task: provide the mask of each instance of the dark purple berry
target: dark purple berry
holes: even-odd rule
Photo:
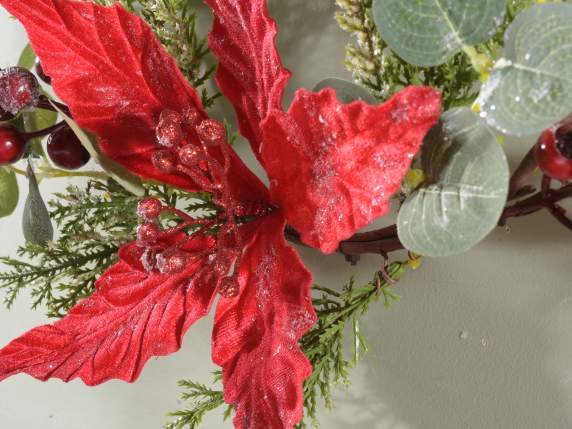
[[[25,137],[17,128],[10,126],[0,127],[0,165],[4,165],[11,164],[19,160],[24,154],[26,147],[26,141]]]
[[[71,170],[79,168],[83,166],[90,160],[90,156],[88,152],[83,146],[73,131],[68,127],[63,127],[51,134],[48,140],[47,147],[48,154],[52,162],[58,167]]]

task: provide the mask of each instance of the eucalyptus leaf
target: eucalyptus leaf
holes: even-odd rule
[[[85,131],[71,118],[62,111],[53,103],[52,104],[57,110],[76,135],[90,155],[111,177],[127,190],[137,196],[143,196],[145,192],[140,178],[131,173],[111,159],[105,156],[98,148],[96,140]]]
[[[392,50],[409,63],[420,66],[435,66],[445,62],[454,55],[468,46],[479,44],[491,38],[504,19],[506,8],[506,0],[374,0],[372,8],[374,20],[383,38]]]
[[[34,67],[35,62],[36,58],[36,55],[32,48],[30,44],[27,44],[22,51],[18,62],[18,66],[30,70]]]
[[[40,193],[38,183],[34,173],[29,165],[27,172],[29,183],[29,192],[25,203],[22,223],[24,236],[27,242],[38,244],[42,244],[53,239],[54,232],[49,213]]]
[[[505,47],[504,58],[498,60],[490,77],[483,87],[478,102],[481,106],[482,114],[490,125],[509,135],[531,135],[539,132],[565,117],[572,111],[572,69],[571,65],[572,51],[572,4],[560,3],[547,3],[533,6],[520,14],[505,33]]]
[[[468,250],[484,238],[496,226],[505,206],[508,193],[509,171],[507,158],[493,131],[468,108],[462,107],[448,111],[442,115],[440,123],[429,132],[425,140],[422,155],[422,164],[426,179],[425,183],[404,202],[398,216],[398,235],[405,247],[415,253],[431,257],[438,257],[461,253]]]
[[[19,198],[19,189],[16,176],[13,170],[8,167],[2,166],[0,169],[0,217],[5,217],[13,213],[17,205]]]
[[[354,101],[361,100],[369,104],[376,104],[377,100],[364,88],[351,82],[337,78],[326,78],[320,82],[314,87],[314,91],[317,92],[325,88],[333,88],[336,92],[337,98],[341,103],[348,104]]]

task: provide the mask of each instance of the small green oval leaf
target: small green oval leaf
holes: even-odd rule
[[[57,112],[49,110],[40,109],[36,109],[30,112],[23,112],[22,116],[25,132],[32,132],[48,128],[55,124],[58,116]],[[37,155],[43,155],[43,148],[41,142],[42,138],[31,139],[29,145]]]
[[[446,256],[461,253],[468,250],[484,238],[496,226],[505,206],[508,192],[509,170],[505,154],[492,130],[466,107],[451,110],[442,115],[440,123],[433,128],[426,137],[422,154],[422,162],[426,176],[430,182],[417,190],[403,204],[398,216],[398,236],[406,248],[418,254],[433,257]]]
[[[492,37],[504,19],[506,8],[506,0],[374,0],[372,8],[375,22],[383,38],[392,50],[409,63],[420,66],[433,66],[442,64],[465,47],[481,43]]]
[[[36,55],[32,48],[30,44],[27,44],[22,51],[18,62],[18,66],[30,70],[34,67],[35,62],[36,58]]]
[[[505,56],[497,62],[491,76],[482,89],[478,101],[481,107],[482,115],[490,125],[507,134],[514,135],[531,135],[539,132],[565,117],[572,111],[572,68],[569,61],[572,56],[572,4],[560,3],[548,3],[534,6],[520,14],[512,24],[505,35]]]
[[[361,100],[369,104],[376,104],[377,100],[364,88],[351,82],[337,78],[326,78],[317,84],[314,88],[314,92],[318,92],[325,88],[330,88],[335,89],[338,101],[344,104],[348,104],[357,100]]]
[[[142,196],[146,193],[140,178],[127,170],[103,154],[98,148],[96,140],[86,132],[71,118],[62,111],[56,105],[52,103],[55,108],[74,132],[82,144],[89,153],[92,158],[116,181],[127,190],[137,196]]]
[[[27,172],[29,183],[29,192],[25,203],[22,223],[24,236],[27,242],[38,244],[42,244],[53,239],[54,232],[49,213],[40,193],[38,184],[34,172],[29,166]]]
[[[8,167],[2,166],[0,169],[0,217],[5,217],[13,213],[17,205],[19,198],[19,190],[15,172]]]

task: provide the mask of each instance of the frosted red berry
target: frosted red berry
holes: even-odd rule
[[[567,181],[572,180],[572,131],[562,127],[556,130],[552,129],[545,130],[541,135],[538,143],[536,147],[536,155],[539,167],[546,175],[554,179],[562,181]]]
[[[154,198],[144,198],[138,202],[137,209],[137,214],[141,217],[148,220],[155,220],[160,214],[162,210],[162,203],[158,199]]]
[[[168,249],[163,252],[157,255],[157,267],[161,273],[166,274],[175,274],[179,273],[184,270],[188,262],[188,258],[187,254],[182,251],[178,249]]]
[[[183,124],[188,127],[193,129],[197,127],[201,121],[201,115],[199,111],[195,108],[193,107],[187,107],[183,112]]]
[[[35,71],[38,77],[44,82],[49,85],[51,85],[51,77],[47,76],[44,71],[42,66],[40,60],[37,58],[35,62]]]
[[[168,150],[160,150],[152,154],[152,161],[153,165],[158,171],[162,173],[167,174],[171,173],[175,171],[177,167],[177,159],[176,155],[172,152]]]
[[[12,164],[22,158],[26,148],[26,140],[24,136],[17,128],[10,126],[0,127],[0,165]]]
[[[90,155],[71,128],[65,127],[59,129],[51,134],[48,139],[47,146],[47,152],[50,159],[55,165],[61,168],[72,170],[77,169],[85,165],[90,159]]]
[[[194,145],[190,144],[184,146],[179,149],[178,153],[181,163],[185,165],[190,167],[194,167],[198,165],[200,161],[204,160],[204,155],[201,149]]]
[[[238,296],[240,289],[238,281],[235,277],[227,277],[222,279],[219,286],[219,294],[225,298],[233,298]]]
[[[197,129],[197,133],[199,137],[204,144],[208,146],[215,146],[219,144],[223,143],[226,137],[226,130],[224,126],[221,122],[214,120],[210,119],[206,119],[200,123]]]
[[[213,265],[213,270],[217,276],[223,276],[227,275],[230,269],[231,261],[229,257],[225,253],[221,253],[216,256]]]
[[[178,145],[184,140],[184,135],[181,126],[182,119],[180,114],[171,110],[164,110],[161,114],[159,122],[156,128],[156,134],[158,143],[166,147],[173,147]]]
[[[0,71],[0,106],[3,110],[15,115],[21,111],[31,109],[38,105],[40,97],[39,85],[35,76],[29,70],[19,67],[11,67]]]
[[[138,226],[137,231],[137,239],[140,244],[144,246],[148,246],[152,245],[156,243],[159,237],[161,231],[158,225],[149,221]]]

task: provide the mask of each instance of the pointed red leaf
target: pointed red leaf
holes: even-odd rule
[[[311,301],[311,275],[304,266],[294,249],[286,244],[283,233],[285,221],[278,212],[260,221],[255,234],[247,246],[241,267],[239,280],[242,291],[237,299],[221,299],[217,308],[213,338],[213,361],[223,367],[223,381],[226,401],[234,406],[236,412],[235,425],[236,429],[288,429],[301,420],[303,409],[303,398],[302,383],[311,373],[311,366],[298,345],[299,338],[315,323],[316,318]]]
[[[145,178],[154,179],[190,190],[199,190],[198,186],[190,179],[180,174],[164,174],[156,170],[151,163],[151,155],[160,148],[155,133],[160,113],[166,109],[182,112],[188,106],[198,109],[203,119],[207,118],[199,97],[180,72],[173,58],[169,56],[146,23],[117,4],[111,7],[102,7],[92,3],[66,0],[0,0],[1,4],[23,24],[28,33],[32,46],[40,59],[45,73],[51,77],[54,91],[67,104],[79,125],[95,133],[104,152],[131,171]],[[231,182],[237,196],[249,189],[263,195],[262,185],[233,152],[232,157]]]
[[[275,44],[276,24],[269,16],[265,0],[204,0],[213,10],[215,19],[209,39],[209,46],[219,59],[219,65],[216,80],[223,93],[231,102],[236,110],[241,132],[250,142],[257,157],[262,140],[260,124],[272,109],[282,109],[282,95],[290,77],[290,72],[283,67]]]
[[[287,113],[276,111],[272,112],[263,124],[264,140],[262,155],[271,184],[271,198],[281,207],[289,224],[299,231],[303,241],[327,253],[335,251],[340,241],[349,237],[376,218],[387,213],[391,196],[398,190],[414,156],[420,148],[425,134],[438,120],[440,113],[440,94],[428,87],[409,87],[382,105],[371,106],[359,101],[345,106],[338,102],[334,91],[329,89],[316,93],[300,90]]]
[[[26,373],[41,380],[57,378],[67,381],[80,377],[87,385],[96,385],[111,379],[119,379],[132,382],[137,378],[146,362],[153,356],[162,356],[175,352],[180,348],[183,335],[193,323],[208,312],[215,294],[215,285],[209,273],[201,269],[205,257],[192,259],[184,271],[175,275],[145,272],[139,260],[144,250],[132,243],[123,247],[120,253],[122,260],[111,268],[98,280],[95,293],[72,308],[67,316],[51,325],[42,326],[34,329],[13,341],[0,351],[0,380],[18,373]],[[214,245],[211,239],[199,238],[182,247],[188,252],[206,250]]]

